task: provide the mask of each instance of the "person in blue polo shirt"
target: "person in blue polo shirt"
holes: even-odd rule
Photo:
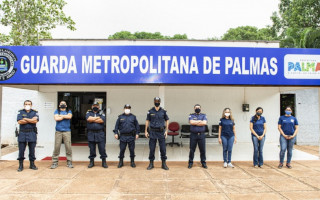
[[[61,101],[59,104],[59,108],[54,112],[54,118],[56,122],[56,125],[55,130],[56,128],[55,137],[55,144],[53,153],[52,158],[52,162],[51,169],[54,169],[58,167],[59,156],[61,147],[62,141],[64,142],[67,160],[67,167],[72,168],[73,168],[72,161],[71,137],[70,121],[72,117],[72,113],[71,110],[67,110],[67,105],[65,101]]]
[[[294,145],[299,128],[297,119],[293,116],[290,114],[292,114],[292,110],[290,106],[287,106],[285,110],[285,115],[281,116],[280,117],[278,123],[278,129],[280,133],[280,149],[281,147],[280,154],[280,162],[278,168],[282,168],[283,167],[284,157],[287,150],[287,161],[286,166],[290,169],[292,168],[291,163],[292,154],[293,146]]]
[[[252,139],[254,149],[253,162],[254,167],[256,168],[257,166],[261,168],[263,167],[263,148],[265,140],[266,128],[266,121],[264,117],[262,116],[263,110],[263,108],[259,107],[256,110],[256,114],[251,118],[250,123],[250,128]]]
[[[37,130],[36,123],[38,123],[39,119],[39,115],[37,111],[33,109],[32,108],[32,101],[28,100],[27,100],[25,101],[24,102],[24,109],[19,110],[18,113],[17,117],[17,121],[20,127],[19,130],[18,140],[19,150],[19,155],[17,160],[19,160],[19,166],[17,171],[20,172],[24,169],[23,164],[24,159],[25,159],[24,155],[27,144],[29,148],[29,153],[30,169],[36,170],[39,169],[35,166],[34,162],[36,159],[35,154],[35,150],[37,139]]]
[[[190,131],[190,149],[189,158],[188,169],[192,168],[194,156],[194,154],[197,145],[199,146],[201,162],[203,168],[207,168],[206,161],[206,144],[205,127],[207,124],[207,119],[206,114],[201,113],[201,107],[198,103],[194,107],[194,109],[195,113],[189,115]]]
[[[236,142],[236,136],[234,119],[230,108],[225,108],[223,111],[222,116],[219,123],[219,133],[218,137],[219,143],[223,145],[223,153],[224,165],[222,165],[226,168],[227,167],[235,168],[234,167],[231,162],[232,150],[233,146]]]

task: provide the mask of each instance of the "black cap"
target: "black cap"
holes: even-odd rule
[[[129,104],[125,104],[124,107],[124,108],[128,108],[131,109],[131,106]]]
[[[155,96],[154,101],[158,101],[161,102],[161,101],[160,97],[156,97]]]
[[[92,105],[92,106],[96,105],[100,105],[99,104],[98,102],[94,102]]]

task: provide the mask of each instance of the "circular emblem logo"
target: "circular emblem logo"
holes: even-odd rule
[[[11,51],[7,49],[0,48],[0,81],[4,81],[10,78],[16,73],[17,70],[18,69],[14,68],[14,64],[17,59],[16,55]]]

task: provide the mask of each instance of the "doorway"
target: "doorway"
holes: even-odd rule
[[[68,109],[72,111],[73,116],[71,120],[71,130],[72,142],[73,144],[78,143],[87,143],[87,131],[86,126],[87,122],[85,117],[88,110],[91,109],[92,104],[97,100],[100,104],[100,108],[102,113],[103,111],[106,115],[106,93],[104,92],[58,92],[58,106],[60,101],[66,101],[67,105],[68,105]]]
[[[292,109],[292,114],[294,117],[296,113],[295,112],[296,108],[295,110],[296,100],[296,95],[294,94],[280,94],[280,114],[283,115],[285,114],[285,110],[286,106],[290,106]]]

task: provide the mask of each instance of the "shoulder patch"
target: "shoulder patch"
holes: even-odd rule
[[[90,108],[89,111],[88,109],[86,113],[88,113],[92,111]]]

